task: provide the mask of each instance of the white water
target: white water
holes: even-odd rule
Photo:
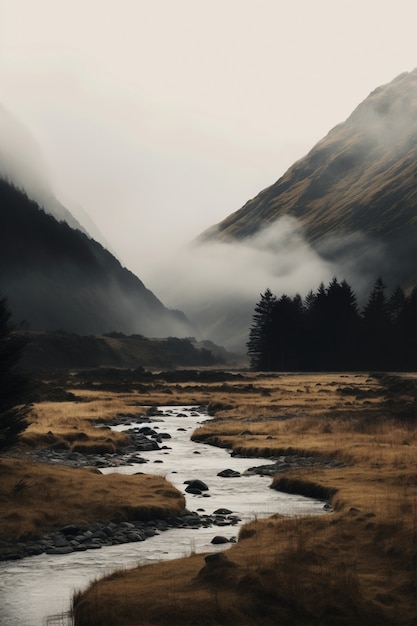
[[[230,544],[213,545],[210,540],[216,535],[230,537],[238,535],[239,526],[213,527],[208,528],[168,530],[143,542],[125,544],[63,555],[40,555],[17,561],[0,563],[0,626],[26,626],[65,625],[72,623],[62,616],[69,610],[72,593],[87,586],[92,579],[101,577],[116,569],[184,556],[194,552],[212,552],[230,547]],[[194,511],[202,509],[209,515],[219,508],[229,508],[245,522],[257,517],[264,517],[277,513],[294,516],[324,513],[323,502],[295,495],[284,494],[270,489],[271,478],[253,475],[236,478],[223,478],[216,476],[219,471],[230,468],[242,473],[250,467],[267,463],[265,459],[231,457],[227,450],[191,442],[190,435],[207,416],[189,407],[160,407],[164,414],[148,425],[160,432],[167,432],[173,437],[162,442],[172,449],[144,452],[140,455],[150,461],[146,464],[104,469],[105,474],[114,471],[128,473],[144,472],[163,475],[187,496],[187,509]],[[184,480],[200,479],[209,486],[208,497],[186,494]]]

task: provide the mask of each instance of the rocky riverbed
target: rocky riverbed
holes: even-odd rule
[[[208,515],[201,506],[197,511],[184,510],[183,515],[161,520],[140,521],[136,520],[117,523],[113,521],[77,526],[70,524],[52,533],[45,534],[39,539],[22,542],[0,541],[0,560],[15,560],[39,554],[59,555],[98,549],[107,546],[144,541],[148,538],[172,528],[229,527],[237,524],[242,520],[229,509],[221,508]],[[129,435],[129,443],[114,454],[87,454],[54,447],[45,448],[26,452],[25,456],[35,459],[40,462],[67,465],[75,467],[95,467],[98,473],[102,469],[127,467],[149,463],[150,459],[140,455],[144,452],[165,452],[169,455],[171,434],[160,428],[159,421],[164,422],[161,411],[151,408],[146,415],[138,414],[119,414],[110,422],[106,422],[106,427],[124,426],[124,434]],[[272,476],[277,473],[285,472],[296,467],[306,467],[319,464],[326,467],[334,467],[342,464],[328,459],[290,455],[272,458],[272,463],[250,467],[246,471],[242,472],[226,468],[216,474],[226,480],[247,475]],[[195,478],[183,482],[188,484],[184,489],[188,494],[210,498],[207,485],[202,481]],[[212,540],[216,543],[235,541],[235,536],[216,535]],[[196,407],[195,415],[199,415],[200,407]],[[162,463],[161,459],[155,458],[153,462]]]
[[[15,560],[40,554],[59,555],[82,551],[99,549],[103,547],[143,541],[172,528],[186,528],[193,529],[214,526],[222,527],[233,526],[241,522],[240,518],[227,509],[220,509],[210,515],[186,510],[183,515],[160,520],[121,522],[96,523],[88,525],[67,525],[56,532],[43,535],[40,539],[23,542],[14,542],[0,541],[0,560]],[[226,537],[218,535],[212,539],[214,543],[224,543],[236,541],[236,537]]]
[[[7,599],[0,606],[0,623],[6,625],[37,626],[48,623],[70,624],[72,619],[65,620],[73,591],[89,584],[91,580],[118,569],[182,557],[194,552],[214,553],[222,550],[235,541],[243,524],[257,517],[265,517],[275,514],[287,516],[326,515],[325,499],[313,499],[270,489],[270,477],[247,472],[249,465],[275,462],[273,458],[261,459],[232,457],[229,450],[192,441],[190,436],[208,416],[204,406],[168,406],[154,409],[117,416],[110,425],[120,431],[130,431],[129,444],[112,455],[89,455],[79,453],[74,457],[69,450],[51,448],[32,452],[30,456],[47,463],[61,463],[77,467],[94,466],[97,472],[132,474],[142,471],[163,476],[185,495],[186,510],[175,518],[160,520],[117,520],[78,526],[71,523],[34,541],[17,543],[1,542],[0,549],[4,559],[0,564],[0,597]],[[153,447],[144,451],[141,446]],[[172,438],[160,437],[164,433]]]

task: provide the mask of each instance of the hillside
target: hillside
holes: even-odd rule
[[[284,217],[295,219],[303,237],[324,258],[334,261],[353,260],[359,272],[370,261],[366,251],[373,247],[383,251],[375,262],[376,270],[380,269],[388,282],[408,287],[416,282],[417,203],[417,68],[411,72],[402,74],[386,85],[377,88],[356,108],[347,120],[334,128],[303,158],[298,161],[275,183],[262,191],[238,210],[200,235],[199,242],[248,240],[254,235]]]
[[[155,337],[192,335],[193,329],[182,312],[167,309],[157,297],[133,274],[121,265],[113,255],[88,236],[47,214],[23,193],[4,180],[0,180],[0,294],[6,297],[16,325],[35,330],[61,330],[82,334],[99,334],[117,331],[129,334],[136,333]]]
[[[102,368],[134,369],[143,368],[154,370],[168,370],[186,367],[193,367],[205,368],[209,367],[242,364],[237,357],[209,341],[197,342],[193,337],[185,338],[168,337],[157,339],[151,339],[138,334],[128,336],[117,332],[99,336],[90,335],[86,336],[63,332],[25,331],[17,331],[26,337],[28,341],[24,349],[21,361],[22,368],[33,370],[80,370]]]
[[[54,216],[57,220],[66,222],[73,228],[81,230],[87,234],[87,231],[72,214],[68,209],[61,204],[55,196],[48,181],[47,169],[41,149],[29,130],[0,103],[0,170],[2,178],[6,179],[16,186],[24,188],[30,197],[40,204],[46,212]]]

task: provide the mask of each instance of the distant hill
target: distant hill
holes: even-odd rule
[[[127,335],[117,332],[99,336],[85,336],[64,332],[16,331],[27,336],[28,342],[24,349],[21,361],[22,367],[34,370],[73,370],[103,368],[127,368],[136,369],[140,367],[155,370],[189,367],[211,367],[227,364],[237,364],[236,357],[208,341],[198,343],[193,337],[185,338],[170,337],[158,339],[152,339],[139,335]]]
[[[0,180],[0,294],[6,297],[15,325],[36,330],[61,330],[81,334],[100,334],[116,331],[128,334],[136,333],[157,337],[176,336],[180,337],[193,335],[193,329],[183,313],[167,309],[157,297],[133,274],[121,265],[115,257],[98,243],[79,230],[73,229],[65,222],[60,222],[45,212],[23,192],[4,180]]]
[[[295,163],[279,180],[250,200],[240,209],[206,231],[199,238],[199,243],[214,241],[246,241],[284,216],[294,219],[306,240],[323,258],[335,261],[348,259],[358,272],[368,267],[372,260],[366,250],[374,246],[384,251],[375,260],[375,273],[379,272],[392,287],[398,284],[406,288],[416,283],[417,270],[417,68],[411,72],[402,74],[386,85],[377,88],[358,106],[346,121],[333,128],[306,156]]]

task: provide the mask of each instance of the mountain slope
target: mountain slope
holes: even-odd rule
[[[86,232],[80,224],[74,217],[57,199],[52,192],[47,181],[46,168],[41,150],[33,137],[23,124],[18,121],[4,106],[0,104],[0,168],[1,176],[17,186],[24,188],[29,195],[43,206],[47,212],[51,214],[59,221],[65,221],[72,227]]]
[[[29,197],[36,201],[45,211],[60,221],[64,221],[73,228],[80,230],[102,244],[106,249],[111,250],[108,243],[96,225],[86,211],[81,206],[71,207],[71,211],[59,201],[51,187],[47,166],[41,148],[29,130],[0,103],[0,176],[9,181],[17,187],[25,190]]]
[[[98,334],[115,331],[161,337],[170,335],[181,336],[193,334],[189,323],[181,312],[168,310],[158,299],[138,278],[125,268],[102,246],[79,231],[71,228],[64,222],[59,222],[39,208],[37,204],[7,182],[0,180],[0,294],[7,297],[15,323],[37,330],[62,330],[83,334]]]
[[[336,260],[346,254],[346,238],[356,234],[366,235],[372,245],[376,243],[384,246],[386,256],[390,257],[390,280],[406,286],[413,284],[416,278],[417,204],[417,68],[411,72],[402,74],[388,84],[376,89],[362,102],[345,122],[337,126],[303,158],[297,162],[275,183],[260,193],[243,207],[203,233],[199,238],[199,242],[246,240],[286,215],[295,218],[305,239],[325,258]]]

